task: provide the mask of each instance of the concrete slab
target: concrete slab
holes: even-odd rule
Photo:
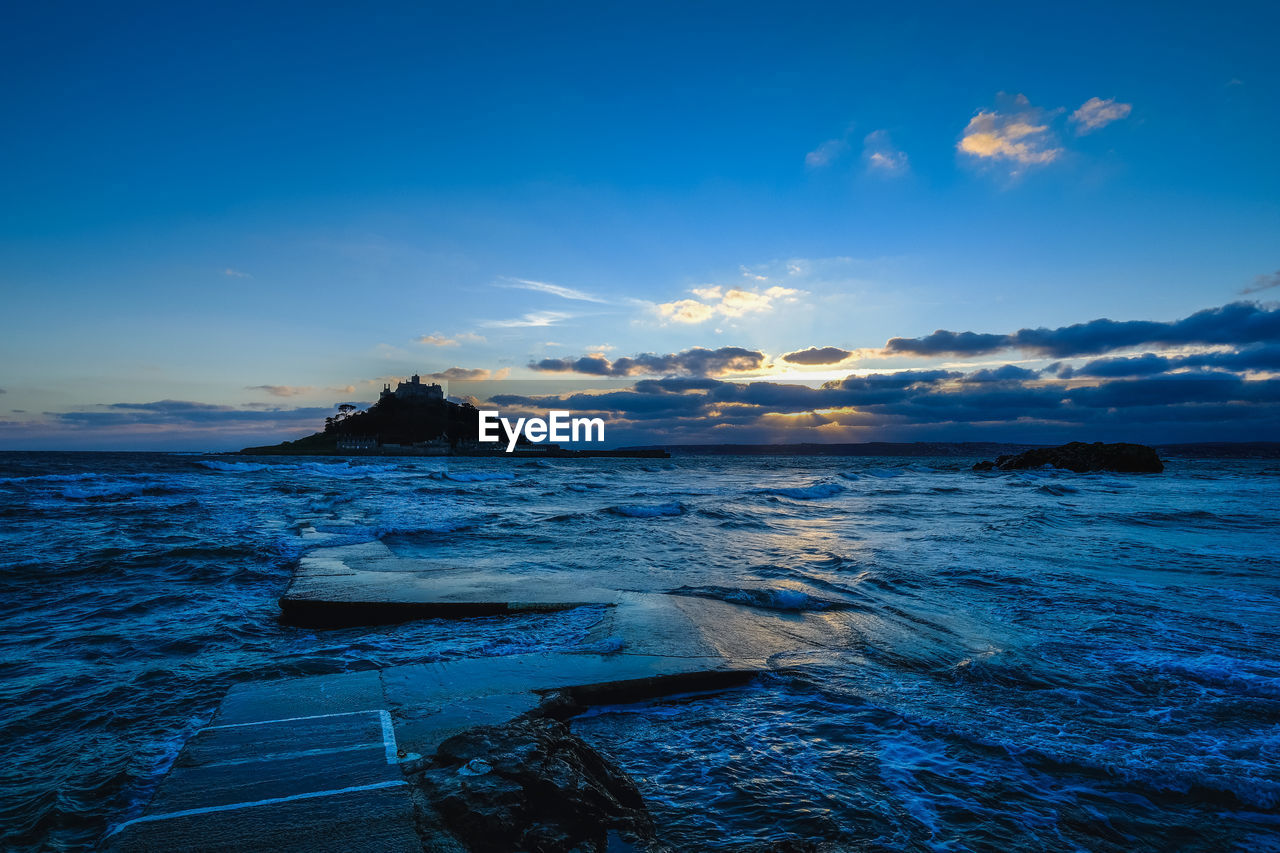
[[[233,687],[224,699],[213,721],[215,725],[236,724],[384,708],[381,678],[378,670],[297,678],[276,681],[247,683]]]
[[[422,560],[398,558],[380,541],[356,545],[317,549],[302,558],[290,584],[279,602],[284,622],[306,627],[347,627],[372,624],[387,624],[419,618],[461,618],[521,612],[549,612],[582,606],[612,604],[618,594],[613,590],[583,586],[568,577],[560,579],[458,569]]]
[[[501,723],[539,707],[551,694],[562,693],[576,706],[634,702],[664,695],[720,689],[744,683],[761,671],[755,662],[731,662],[719,657],[668,657],[653,655],[568,653],[546,653],[475,659],[393,667],[383,671],[384,690],[402,748],[421,754],[431,753],[445,738],[476,725]]]
[[[108,839],[108,848],[115,851],[188,850],[356,850],[420,851],[409,790],[400,768],[398,750],[390,714],[383,706],[378,672],[297,679],[266,685],[241,685],[229,693],[214,723],[190,738],[143,815],[119,827]],[[309,701],[323,712],[299,715]],[[287,707],[291,716],[277,716]]]
[[[375,711],[356,711],[352,712],[241,724],[214,725],[204,728],[187,742],[177,766],[224,766],[253,761],[266,761],[298,753],[300,744],[305,744],[308,752],[334,752],[370,749],[382,750],[387,739],[383,714]]]
[[[338,793],[217,812],[199,812],[134,823],[113,839],[110,849],[130,853],[243,853],[249,851],[292,853],[418,853],[424,848],[413,828],[413,807],[404,781],[397,785]]]
[[[720,656],[675,656],[566,652],[472,659],[394,667],[376,672],[309,677],[238,686],[229,692],[213,723],[189,740],[142,817],[121,826],[108,840],[112,851],[193,850],[420,850],[409,793],[399,766],[402,757],[432,752],[446,737],[479,724],[500,724],[560,698],[555,708],[631,702],[663,695],[725,688],[744,683],[758,673],[757,662],[731,662]]]

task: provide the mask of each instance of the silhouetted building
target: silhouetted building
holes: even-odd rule
[[[422,383],[419,374],[414,374],[408,382],[399,382],[393,393],[389,384],[385,385],[380,397],[384,398],[392,396],[402,400],[413,401],[444,401],[444,390],[439,384],[433,383],[426,384]]]

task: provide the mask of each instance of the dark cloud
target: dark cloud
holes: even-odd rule
[[[1280,380],[1252,380],[1221,370],[1198,370],[1136,378],[1107,379],[1090,386],[1044,380],[1040,375],[1015,364],[968,374],[942,370],[921,370],[848,377],[816,387],[765,381],[739,382],[683,377],[638,381],[631,390],[596,394],[512,398],[495,402],[539,409],[558,408],[602,414],[619,430],[639,430],[637,441],[646,433],[654,440],[731,440],[727,436],[757,435],[750,430],[792,429],[791,433],[770,433],[774,440],[806,440],[805,424],[833,423],[875,430],[901,430],[888,435],[938,435],[930,430],[947,428],[972,438],[999,433],[1006,440],[1037,440],[1047,435],[1070,437],[1108,435],[1144,440],[1142,432],[1153,424],[1173,425],[1167,434],[1185,440],[1221,438],[1223,422],[1252,424],[1251,430],[1280,419]],[[792,417],[784,423],[772,417],[780,414]],[[1253,437],[1246,431],[1235,439]]]
[[[264,391],[273,396],[284,397],[298,396],[306,393],[312,390],[312,386],[265,385],[257,385],[253,386],[246,386],[246,390],[259,390]]]
[[[960,372],[938,369],[932,370],[908,370],[882,374],[872,374],[861,376],[851,375],[835,383],[828,383],[828,385],[845,389],[876,389],[893,388],[897,389],[921,385],[929,385],[963,376]]]
[[[620,358],[612,362],[603,356],[593,355],[576,358],[550,358],[529,363],[531,369],[546,372],[569,372],[599,376],[672,375],[682,374],[698,376],[715,375],[759,369],[765,365],[766,357],[762,352],[738,347],[724,347],[714,350],[696,347],[677,353],[662,355],[650,353]]]
[[[1147,353],[1140,356],[1130,357],[1112,357],[1094,360],[1079,368],[1073,368],[1068,365],[1060,365],[1054,373],[1063,378],[1070,378],[1074,376],[1104,377],[1125,377],[1148,376],[1168,372],[1174,363],[1168,358]]]
[[[486,379],[491,375],[489,370],[481,368],[464,368],[455,366],[440,372],[429,374],[427,377],[435,380],[479,380]]]
[[[1149,353],[1128,357],[1111,357],[1093,360],[1078,368],[1062,367],[1055,372],[1063,378],[1078,376],[1111,378],[1122,377],[1151,376],[1182,369],[1210,369],[1236,371],[1280,371],[1280,345],[1261,345],[1234,351],[1199,353],[1183,356],[1164,357]]]
[[[1239,291],[1243,295],[1250,294],[1274,288],[1280,287],[1280,269],[1268,275],[1260,275],[1255,278],[1254,284]]]
[[[284,422],[318,428],[333,409],[326,407],[312,407],[285,409],[242,408],[179,400],[163,400],[146,403],[120,403],[104,404],[87,411],[63,412],[45,412],[46,416],[63,425],[85,427],[103,427],[137,425],[195,426],[273,424]]]
[[[1175,366],[1214,368],[1241,371],[1280,371],[1280,344],[1249,347],[1234,351],[1196,354],[1174,359]]]
[[[819,348],[814,347],[782,355],[781,360],[794,364],[811,365],[822,365],[839,363],[852,355],[852,351],[842,349],[835,347],[828,346]]]
[[[1192,372],[1137,379],[1118,380],[1097,385],[1073,388],[1066,393],[1072,403],[1079,406],[1103,408],[1128,408],[1138,406],[1170,406],[1193,403],[1258,402],[1276,402],[1280,400],[1274,397],[1277,386],[1276,381],[1249,382],[1234,374],[1222,372]]]
[[[531,369],[544,372],[569,372],[597,376],[626,375],[614,373],[612,363],[602,356],[584,356],[576,359],[570,358],[548,358],[533,362],[528,365]]]
[[[1011,364],[1007,364],[998,368],[977,370],[964,376],[962,381],[968,383],[1003,382],[1019,382],[1037,378],[1039,374],[1035,371]]]
[[[886,343],[885,350],[886,354],[941,355],[978,355],[990,353],[1009,348],[1009,335],[987,334],[938,330],[930,335],[919,338],[892,338]]]
[[[660,379],[646,379],[635,382],[634,387],[636,391],[647,393],[683,393],[696,390],[706,390],[722,384],[721,380],[705,377],[667,377]]]
[[[1058,358],[1097,354],[1142,345],[1237,345],[1280,342],[1280,308],[1266,308],[1256,303],[1238,302],[1215,308],[1205,309],[1180,320],[1170,322],[1098,320],[1059,328],[1022,329],[1008,335],[982,334],[941,330],[920,338],[893,338],[887,342],[884,352],[891,355],[977,355],[1009,349],[1018,349]]]

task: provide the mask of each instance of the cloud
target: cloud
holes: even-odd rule
[[[805,157],[805,163],[807,167],[815,169],[830,165],[844,155],[850,146],[846,138],[834,138],[826,141],[813,150],[807,153]]]
[[[914,355],[978,355],[996,352],[1010,347],[1010,336],[1006,335],[938,330],[929,335],[918,338],[892,338],[885,344],[885,355],[909,354]]]
[[[740,318],[748,314],[765,312],[771,310],[775,302],[783,300],[791,301],[803,291],[797,289],[775,286],[764,289],[723,288],[719,285],[693,288],[690,292],[704,301],[685,299],[655,305],[657,312],[664,320],[685,324],[698,324],[718,316],[733,319]]]
[[[883,351],[884,355],[980,355],[1008,349],[1018,349],[1058,358],[1096,354],[1143,345],[1242,345],[1280,341],[1280,308],[1266,308],[1252,302],[1235,302],[1221,307],[1206,309],[1172,322],[1099,320],[1057,328],[1022,329],[1007,335],[940,330],[921,338],[893,338],[888,341]]]
[[[966,375],[961,380],[966,383],[1021,382],[1038,378],[1039,372],[1011,364],[1007,364],[998,368],[990,369],[980,369]]]
[[[715,311],[712,306],[690,299],[683,299],[657,305],[658,312],[665,319],[673,322],[687,324],[696,324],[704,322],[715,316]]]
[[[455,366],[439,372],[428,374],[428,378],[439,381],[458,380],[484,380],[498,378],[491,371],[481,368],[464,368]],[[505,376],[505,371],[501,371]]]
[[[1082,377],[1129,377],[1150,376],[1179,370],[1202,369],[1256,372],[1269,372],[1280,371],[1280,344],[1251,346],[1240,350],[1211,352],[1169,357],[1148,353],[1137,356],[1095,359],[1078,368],[1063,367],[1056,372],[1061,378]]]
[[[265,385],[264,385],[257,385],[253,386],[246,386],[246,390],[259,390],[264,391],[273,396],[282,397],[290,397],[303,395],[313,390],[312,386]]]
[[[696,347],[681,352],[663,355],[647,353],[611,361],[598,352],[577,358],[551,358],[530,362],[529,368],[544,372],[569,372],[597,376],[666,375],[681,374],[697,376],[718,375],[762,369],[767,357],[761,352],[738,347],[724,347],[714,350]]]
[[[504,277],[505,284],[497,285],[503,287],[521,289],[545,293],[569,300],[605,303],[607,300],[586,292],[546,282],[531,280]]]
[[[638,440],[731,441],[760,426],[784,427],[783,431],[761,434],[756,440],[831,440],[832,433],[807,431],[832,425],[887,432],[891,440],[928,435],[954,441],[957,434],[991,438],[993,429],[1006,440],[1034,441],[1050,435],[1072,438],[1120,434],[1136,440],[1151,440],[1153,425],[1166,424],[1185,439],[1220,438],[1225,428],[1238,438],[1255,436],[1261,428],[1280,423],[1280,380],[1251,380],[1226,372],[1200,371],[1143,379],[1110,380],[1081,386],[1043,380],[1034,372],[1013,364],[967,374],[946,370],[916,370],[848,377],[816,387],[767,381],[735,382],[703,377],[673,377],[637,381],[629,390],[495,399],[495,404],[567,409],[607,415],[614,430],[639,429]]]
[[[1079,368],[1073,368],[1069,366],[1059,366],[1055,372],[1062,378],[1071,378],[1075,376],[1102,377],[1106,378],[1146,376],[1168,372],[1173,369],[1174,363],[1171,359],[1150,353],[1134,357],[1114,357],[1094,360]]]
[[[565,320],[572,319],[577,315],[563,312],[549,311],[538,311],[524,314],[520,317],[511,319],[487,321],[481,324],[489,327],[504,328],[545,327],[555,325]]]
[[[1268,275],[1259,275],[1255,277],[1254,284],[1239,291],[1243,295],[1250,294],[1278,287],[1280,287],[1280,269]]]
[[[324,417],[332,413],[332,407],[312,407],[289,409],[278,409],[255,407],[236,407],[198,402],[167,399],[146,403],[122,403],[100,404],[89,410],[46,414],[58,423],[86,427],[101,427],[131,425],[195,426],[273,423],[283,421],[315,427],[322,425]]]
[[[450,338],[438,332],[433,334],[418,337],[416,342],[426,345],[439,347],[458,346],[464,342],[485,343],[486,339],[480,335],[472,333],[462,333]]]
[[[253,278],[252,274],[231,268],[226,268],[223,272],[223,276],[238,278]]]
[[[1002,106],[994,110],[981,110],[970,119],[957,146],[960,152],[979,159],[1013,164],[1015,174],[1021,167],[1048,164],[1064,153],[1049,127],[1049,117],[1045,111],[1031,106],[1025,95],[1019,94],[1011,98],[1001,93]]]
[[[789,363],[805,365],[823,365],[839,363],[851,356],[854,352],[834,347],[828,346],[819,348],[813,347],[803,350],[787,353],[781,356],[781,360]]]
[[[1075,125],[1077,135],[1084,135],[1104,127],[1109,124],[1127,117],[1133,108],[1131,104],[1118,102],[1114,99],[1104,99],[1092,97],[1070,115],[1069,121]]]
[[[868,172],[885,175],[900,175],[909,171],[909,159],[907,154],[894,146],[886,130],[876,130],[864,137],[863,152],[863,159]]]

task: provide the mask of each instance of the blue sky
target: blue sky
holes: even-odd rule
[[[11,11],[0,45],[5,134],[0,135],[0,448],[225,448],[308,432],[336,402],[373,400],[383,380],[456,368],[515,379],[579,376],[529,367],[550,359],[621,358],[735,346],[762,354],[750,370],[716,374],[722,382],[816,382],[912,369],[965,373],[1013,362],[1037,373],[1017,385],[1073,393],[1109,380],[1077,373],[1097,351],[1061,365],[1041,352],[885,354],[889,338],[921,338],[938,329],[1006,335],[1103,319],[1170,323],[1243,299],[1274,307],[1280,277],[1280,62],[1273,47],[1280,16],[1274,4],[1184,4],[1154,13],[1148,4],[855,6],[851,4],[510,4],[443,6],[268,5],[36,4]],[[1066,417],[985,419],[970,410],[932,422],[858,409],[855,426],[778,430],[774,410],[731,424],[704,412],[677,433],[686,440],[838,440],[970,437],[1142,436],[1149,410],[1107,424]],[[1237,400],[1168,398],[1177,411],[1152,439],[1277,438],[1271,374],[1254,357]],[[1167,359],[1268,345],[1271,340],[1138,342],[1111,355],[1166,358],[1168,380],[1227,367]],[[781,356],[815,346],[850,352],[841,362],[800,367]],[[918,392],[961,392],[958,379]],[[630,420],[629,437],[662,431]]]

